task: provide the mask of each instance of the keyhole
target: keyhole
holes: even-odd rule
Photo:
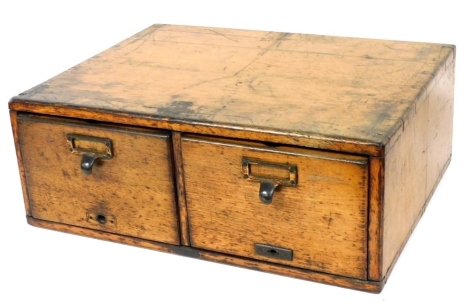
[[[98,216],[97,214],[97,221],[101,224],[105,224],[106,222],[106,217],[103,215],[99,214]]]
[[[278,252],[276,250],[272,249],[271,249],[266,252],[270,253],[272,255],[278,255]]]

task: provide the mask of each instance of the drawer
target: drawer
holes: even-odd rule
[[[32,216],[38,219],[56,222],[167,243],[179,244],[179,232],[172,175],[168,133],[112,126],[101,126],[84,122],[25,115],[19,115],[18,120],[18,132],[20,147],[24,163],[26,182],[28,186]],[[89,163],[92,167],[85,167],[82,171],[82,163]]]
[[[288,147],[272,147],[255,143],[186,136],[182,138],[182,149],[191,245],[195,247],[265,261],[366,280],[367,272],[367,219],[368,185],[368,159],[364,157]]]

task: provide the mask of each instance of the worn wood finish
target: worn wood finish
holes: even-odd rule
[[[436,84],[429,87],[427,92],[428,112],[428,119],[427,140],[428,146],[426,150],[427,154],[427,164],[426,199],[430,196],[435,188],[452,153],[453,118],[454,106],[453,102],[454,98],[455,66],[455,62],[452,62],[441,68],[435,80]]]
[[[211,130],[205,124],[214,124],[224,129],[254,130],[256,134],[263,134],[265,130],[289,134],[292,138],[312,138],[317,141],[307,143],[312,147],[330,149],[323,139],[341,139],[334,150],[347,151],[358,142],[370,151],[380,152],[380,147],[386,144],[396,131],[404,114],[414,103],[421,90],[432,78],[435,72],[453,53],[452,46],[433,44],[347,38],[326,36],[163,25],[154,25],[121,43],[14,98],[10,108],[21,111],[21,101],[32,102],[42,106],[42,111],[50,113],[58,110],[67,115],[67,109],[98,110],[107,114],[124,113],[131,117],[142,119],[147,125],[154,121],[162,127],[165,123],[191,120],[193,125],[199,125],[201,133],[210,134]],[[180,130],[177,125],[169,124],[173,130]],[[245,137],[241,134],[237,138]]]
[[[341,152],[349,152],[370,155],[382,155],[385,148],[381,145],[362,141],[337,138],[330,137],[322,135],[311,135],[294,132],[288,132],[250,127],[224,125],[217,123],[209,123],[186,120],[176,120],[172,119],[164,120],[157,120],[149,118],[131,116],[127,113],[123,112],[119,113],[108,113],[98,109],[89,110],[72,108],[56,105],[55,107],[45,106],[32,101],[20,100],[14,98],[9,102],[10,109],[14,109],[17,111],[86,119],[146,127],[195,133],[242,139],[255,140],[317,148]]]
[[[34,226],[52,230],[84,236],[109,241],[122,243],[154,250],[165,252],[175,253],[177,251],[172,251],[173,247],[171,244],[161,243],[155,241],[142,239],[124,235],[120,235],[118,234],[90,228],[74,226],[74,225],[67,224],[50,221],[39,219],[29,216],[27,219],[28,224]]]
[[[186,200],[186,193],[184,179],[183,165],[182,158],[181,137],[181,133],[177,132],[172,132],[172,141],[173,153],[175,168],[175,177],[177,192],[178,196],[177,196],[179,211],[179,220],[180,226],[181,244],[184,245],[189,246],[190,244],[188,228],[188,218]]]
[[[25,172],[22,154],[20,148],[18,132],[17,111],[10,111],[10,117],[13,134],[19,170],[20,177],[22,185],[22,191],[24,200],[25,210],[27,216],[31,216],[31,210],[28,189],[26,181]]]
[[[357,289],[380,291],[451,159],[455,46],[448,45],[183,26],[154,25],[47,81],[12,98],[9,105],[28,222],[34,225],[89,236]],[[90,176],[83,176],[79,167],[81,156],[68,152],[65,135],[72,132],[112,139],[115,153],[112,159],[99,161]],[[295,186],[277,186],[272,204],[260,203],[260,180],[287,183],[294,179]],[[254,243],[292,250],[282,259],[255,251]],[[262,165],[259,161],[297,165],[298,174],[288,173],[285,168]],[[242,157],[257,160],[258,164],[242,168]],[[265,178],[245,179],[243,170]],[[98,222],[100,216],[106,216],[105,225]]]
[[[383,253],[383,221],[384,209],[383,205],[384,187],[384,158],[371,157],[369,161],[369,178],[370,182],[369,187],[369,211],[368,234],[368,280],[381,281],[383,277],[382,263]]]
[[[333,285],[372,292],[380,292],[383,287],[383,282],[371,282],[328,274],[315,272],[303,269],[284,266],[281,267],[274,264],[253,260],[227,255],[223,255],[214,252],[182,246],[176,246],[142,239],[84,228],[58,223],[35,219],[31,217],[27,217],[28,223],[34,226],[63,232],[131,245],[174,254],[232,265],[287,276]]]
[[[384,270],[384,280],[386,280],[389,276],[393,268],[405,246],[411,235],[413,231],[417,225],[420,219],[423,215],[427,206],[429,203],[431,199],[431,195],[427,197],[427,199],[421,210],[419,212],[414,222],[411,226],[401,245],[395,254],[394,258],[393,259],[387,269],[386,272]],[[434,187],[431,192],[431,194],[432,194],[437,187],[443,175],[450,163],[451,159],[451,157],[449,157],[449,158],[445,164],[441,173]]]
[[[87,124],[77,124],[69,121],[49,120],[33,116],[22,115],[18,117],[18,141],[23,158],[26,180],[29,190],[32,215],[35,218],[90,228],[174,244],[179,244],[179,232],[174,194],[168,133],[148,132],[106,127],[102,128]],[[85,176],[80,170],[81,155],[72,154],[67,148],[66,134],[78,134],[111,139],[113,147],[113,159],[98,161],[91,175]],[[102,215],[105,224],[99,222],[98,215]]]
[[[366,279],[367,267],[367,223],[368,163],[365,157],[344,155],[283,147],[272,148],[247,142],[222,141],[218,139],[206,139],[182,137],[183,160],[190,228],[191,244],[195,247],[303,268],[362,279]],[[298,185],[291,187],[278,187],[275,192],[273,202],[268,205],[261,203],[259,197],[260,182],[255,182],[244,179],[242,169],[242,157],[269,163],[296,165],[298,169]],[[289,261],[257,255],[254,250],[255,242],[293,250],[294,259]],[[266,167],[263,174],[267,177],[279,177],[279,173]]]
[[[218,253],[203,251],[201,250],[199,254],[200,258],[236,266],[240,266],[261,271],[273,273],[307,280],[320,282],[322,283],[361,290],[378,293],[382,290],[384,282],[382,281],[377,282],[373,281],[365,281],[323,273],[313,272],[309,270],[289,267],[266,263],[261,261],[252,260],[226,255],[222,255]]]
[[[407,121],[400,136],[389,150],[385,159],[384,195],[383,256],[383,271],[386,272],[393,264],[424,210],[425,205],[437,184],[451,156],[453,97],[454,67],[453,62],[447,66],[443,66],[436,75],[436,79],[427,87],[416,104],[416,109],[412,109],[408,116],[412,118]]]

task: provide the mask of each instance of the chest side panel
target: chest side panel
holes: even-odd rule
[[[450,161],[452,150],[453,95],[454,89],[454,61],[450,61],[448,65],[442,67],[429,88],[419,99],[408,123],[404,125],[404,131],[391,148],[385,158],[384,197],[383,276],[390,272],[411,233],[422,215],[431,197]]]

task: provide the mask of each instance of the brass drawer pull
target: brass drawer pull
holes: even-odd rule
[[[92,168],[97,158],[95,155],[89,154],[84,154],[81,160],[81,168],[82,172],[86,175],[90,175],[92,172]]]
[[[270,204],[272,201],[275,189],[279,184],[274,183],[270,181],[262,181],[260,184],[259,195],[260,201],[265,204]]]
[[[244,178],[250,181],[260,182],[259,195],[260,201],[265,204],[269,204],[272,203],[274,192],[279,185],[292,187],[298,185],[297,169],[297,165],[270,163],[246,158],[242,158],[242,170]]]
[[[112,152],[112,143],[110,139],[87,136],[74,134],[67,134],[66,137],[69,149],[73,153],[83,155],[80,163],[80,167],[82,171],[85,175],[91,175],[93,167],[97,159],[111,159],[113,155]]]

